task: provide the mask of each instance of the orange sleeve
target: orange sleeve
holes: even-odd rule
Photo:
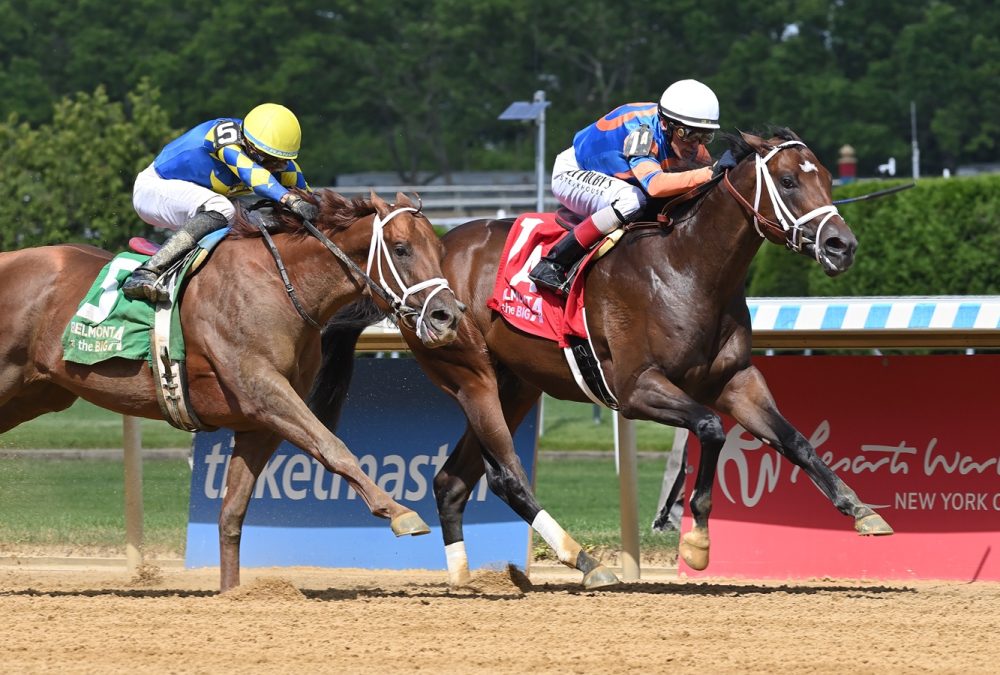
[[[648,183],[647,192],[651,197],[667,197],[677,195],[711,180],[713,173],[712,167],[705,167],[693,170],[667,173],[663,172],[656,167],[658,173],[652,176]]]

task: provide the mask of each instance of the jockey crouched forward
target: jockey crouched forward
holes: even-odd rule
[[[735,166],[731,154],[727,151],[713,169],[711,157],[706,147],[719,127],[719,102],[713,91],[701,82],[689,79],[673,83],[664,91],[658,103],[631,103],[620,106],[576,134],[572,146],[558,155],[553,166],[551,190],[561,205],[586,218],[561,238],[529,273],[530,281],[559,293],[565,293],[568,270],[607,234],[640,216],[648,197],[667,197],[680,194],[710,180],[714,173]]]
[[[219,118],[202,123],[167,144],[151,164],[136,177],[133,193],[133,205],[142,220],[154,226],[174,230],[173,234],[149,260],[134,270],[122,289],[125,297],[155,302],[168,300],[167,291],[156,283],[158,278],[196,246],[200,239],[211,232],[231,225],[235,217],[233,198],[252,193],[278,202],[303,219],[312,220],[317,216],[318,207],[287,189],[293,187],[309,191],[308,185],[296,161],[301,141],[300,125],[294,114],[284,106],[266,102],[254,108],[243,118]]]

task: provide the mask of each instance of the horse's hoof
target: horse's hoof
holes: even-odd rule
[[[391,526],[393,533],[398,537],[405,535],[409,535],[416,536],[430,533],[430,528],[416,512],[409,511],[392,519]]]
[[[614,573],[603,565],[599,565],[584,575],[583,580],[583,587],[590,590],[619,584],[621,582]]]
[[[880,536],[891,535],[895,532],[882,517],[878,513],[873,513],[856,520],[855,525],[856,530],[860,535],[867,536]]]
[[[704,570],[709,565],[709,540],[706,534],[691,531],[683,535],[680,542],[679,549],[680,554],[685,563],[691,568],[698,571]]]
[[[469,585],[471,581],[471,575],[468,569],[453,572],[449,571],[449,587],[453,589],[460,589]]]

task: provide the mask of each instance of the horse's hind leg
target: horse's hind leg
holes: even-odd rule
[[[719,409],[729,414],[754,436],[766,442],[804,471],[840,512],[854,518],[856,531],[862,535],[891,535],[893,530],[883,518],[860,500],[856,493],[848,486],[822,461],[806,438],[780,414],[761,374],[756,368],[751,366],[737,374],[728,384],[718,402]]]
[[[562,562],[584,573],[584,585],[591,589],[618,583],[617,577],[581,548],[539,504],[532,491],[526,475],[513,447],[512,434],[538,399],[538,390],[513,377],[505,377],[500,387],[502,419],[497,415],[496,392],[487,381],[463,387],[458,396],[471,425],[436,477],[434,485],[445,542],[450,584],[463,585],[469,577],[462,527],[463,512],[472,489],[485,470],[490,489],[537,531],[555,551]]]
[[[224,592],[240,584],[240,548],[242,529],[252,492],[257,479],[273,452],[280,442],[280,436],[270,432],[236,432],[234,447],[225,481],[226,489],[220,512],[219,525],[220,547],[220,591]]]
[[[621,413],[628,419],[647,419],[671,426],[687,428],[698,437],[702,452],[696,477],[695,487],[689,503],[694,522],[693,529],[680,537],[679,553],[687,565],[699,571],[708,566],[710,545],[708,526],[712,505],[712,491],[719,455],[726,439],[721,420],[717,414],[692,399],[657,370],[649,369],[636,378],[631,389],[620,393]]]
[[[0,433],[3,433],[25,422],[47,413],[60,411],[69,407],[77,399],[76,395],[54,384],[46,382],[31,385],[15,393],[0,405]]]

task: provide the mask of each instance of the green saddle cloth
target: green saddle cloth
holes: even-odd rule
[[[147,260],[150,256],[129,252],[118,255],[103,268],[64,331],[62,341],[65,361],[90,365],[112,358],[151,361],[150,334],[154,318],[154,306],[145,300],[131,300],[121,294],[121,286],[135,268]],[[171,319],[170,348],[172,359],[184,360],[184,347],[176,298],[180,283],[176,283],[172,299],[174,303]]]

